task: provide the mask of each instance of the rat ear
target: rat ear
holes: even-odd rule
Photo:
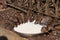
[[[41,32],[44,33],[48,32],[47,27],[42,27]]]

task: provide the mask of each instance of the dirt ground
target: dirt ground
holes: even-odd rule
[[[60,30],[56,30],[58,29],[55,30],[48,33],[37,35],[33,37],[27,38],[29,40],[60,40]],[[11,30],[13,27],[13,25],[6,25],[5,23],[6,21],[5,20],[7,19],[3,20],[3,17],[2,20],[0,22],[1,23],[0,26],[1,28],[2,26],[9,30]],[[15,22],[10,22],[13,23]],[[16,26],[15,23],[14,25]],[[19,35],[18,32],[17,34]],[[9,23],[8,21],[7,23]],[[22,38],[24,38],[23,36]],[[3,13],[2,12],[2,14],[3,14]],[[1,19],[1,18],[0,17],[0,19]],[[20,35],[20,37],[21,37],[21,36]],[[26,39],[25,38],[25,40],[26,40]]]
[[[60,40],[60,31],[59,30],[55,30],[57,31],[54,31],[48,34],[39,35],[35,37],[30,38],[30,40]]]
[[[35,12],[36,10],[35,10],[36,8],[34,7],[35,9],[33,9],[35,11],[33,12],[29,10],[29,11],[27,11],[28,9],[24,10],[26,8],[25,5],[24,6],[25,8],[22,7],[21,8],[19,8],[21,5],[19,7],[16,7],[17,6],[16,3],[15,4],[13,3],[14,5],[7,4],[7,8],[6,9],[2,9],[1,7],[3,6],[0,6],[0,8],[1,10],[0,10],[0,27],[6,28],[4,28],[11,31],[15,31],[13,30],[14,26],[20,25],[21,23],[26,23],[28,19],[30,19],[30,21],[36,20],[36,22],[35,22],[37,24],[38,23],[38,24],[44,24],[47,25],[47,29],[44,29],[42,30],[43,32],[49,31],[47,33],[41,34],[40,35],[36,35],[36,36],[30,37],[25,39],[25,40],[60,40],[60,17],[57,17],[57,18],[53,17],[49,15],[39,14],[39,13]],[[18,3],[18,5],[21,3]],[[16,34],[21,35],[17,33]],[[25,38],[25,37],[22,37],[22,38]],[[54,13],[53,16],[55,15]],[[45,21],[43,21],[45,19]],[[42,23],[41,21],[43,21]],[[32,16],[32,15],[34,15]],[[48,20],[46,21],[46,20]],[[14,5],[15,5],[15,6]],[[57,15],[57,14],[56,14]],[[46,18],[46,19],[45,18]],[[41,19],[42,19],[42,20]],[[41,22],[41,23],[40,22]],[[21,37],[21,36],[20,36]]]

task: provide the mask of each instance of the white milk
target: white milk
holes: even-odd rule
[[[43,26],[39,24],[34,24],[35,20],[33,22],[29,22],[29,21],[26,23],[21,24],[16,27],[14,27],[14,30],[17,32],[27,34],[35,34],[42,33],[41,30]]]

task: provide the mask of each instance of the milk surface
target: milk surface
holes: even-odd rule
[[[14,30],[17,32],[27,34],[35,34],[42,33],[41,30],[43,26],[43,25],[38,24],[34,24],[35,20],[32,22],[29,21],[26,23],[21,24],[16,27],[14,27]]]

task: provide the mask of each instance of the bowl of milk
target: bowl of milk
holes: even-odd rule
[[[28,21],[28,22],[21,24],[16,27],[14,27],[14,31],[18,32],[19,33],[23,36],[29,36],[29,37],[33,35],[41,34],[43,32],[41,30],[44,25],[36,24],[34,24],[35,20],[32,22]]]

